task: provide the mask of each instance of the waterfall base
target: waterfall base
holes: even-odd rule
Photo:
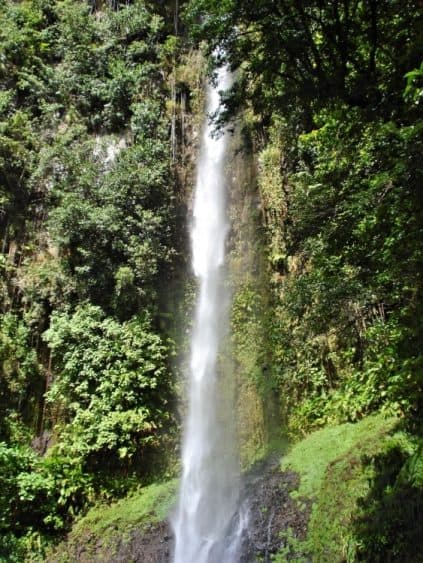
[[[248,472],[244,479],[244,495],[249,507],[249,528],[244,535],[239,559],[232,563],[254,563],[258,561],[271,562],[271,556],[287,547],[289,536],[301,540],[305,539],[311,506],[311,501],[305,500],[300,504],[293,500],[289,493],[297,488],[300,478],[293,472],[280,472],[278,463],[273,459]],[[126,544],[122,542],[109,562],[120,563],[131,560],[141,563],[168,563],[172,561],[174,542],[170,527],[167,522],[161,522],[143,530],[134,530]],[[306,554],[292,553],[287,559],[299,557],[306,561]]]
[[[302,541],[306,534],[311,504],[310,500],[303,500],[299,503],[293,500],[289,493],[297,487],[299,480],[298,475],[292,472],[280,472],[279,456],[255,467],[243,477],[242,497],[247,499],[249,510],[249,528],[243,536],[240,556],[231,563],[254,563],[258,561],[271,561],[271,556],[286,548],[288,536]],[[173,560],[174,540],[170,525],[167,521],[147,520],[132,528],[119,519],[113,520],[110,513],[106,512],[104,517],[108,524],[107,530],[100,528],[97,532],[90,523],[72,532],[66,541],[59,545],[56,551],[46,558],[47,563],[57,563],[65,558],[82,563],[124,563],[131,561],[138,563],[169,563]],[[119,516],[125,509],[125,498],[119,501]],[[134,511],[133,500],[129,499],[127,511]],[[303,554],[294,554],[303,561],[308,560]],[[286,559],[294,558],[292,551]],[[107,510],[113,511],[113,506]]]

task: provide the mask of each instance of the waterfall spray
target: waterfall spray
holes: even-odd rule
[[[219,376],[218,356],[222,340],[227,336],[229,295],[225,285],[225,243],[229,228],[225,210],[227,197],[224,170],[227,148],[227,134],[213,136],[212,124],[208,124],[204,132],[197,172],[191,236],[193,270],[199,282],[199,287],[191,342],[189,384],[189,399],[182,453],[183,469],[178,504],[173,523],[175,535],[175,563],[235,563],[237,557],[243,524],[239,511],[239,467],[236,451],[234,407],[225,395]],[[219,91],[227,89],[230,85],[230,75],[226,69],[221,69],[218,74],[216,87],[209,86],[207,93],[207,113],[215,113],[219,107]]]

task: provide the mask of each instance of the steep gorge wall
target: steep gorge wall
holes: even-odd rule
[[[249,140],[238,131],[232,138],[232,156],[228,165],[228,174],[230,178],[230,193],[229,212],[232,229],[229,244],[229,274],[232,291],[231,330],[231,351],[233,359],[233,375],[236,382],[239,439],[242,466],[246,468],[265,455],[271,442],[280,437],[281,421],[278,390],[273,384],[271,376],[271,352],[268,339],[268,326],[269,318],[272,314],[269,289],[269,270],[267,266],[267,250],[265,244],[258,164],[257,156]]]

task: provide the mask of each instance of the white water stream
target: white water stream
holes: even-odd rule
[[[191,340],[189,386],[189,400],[182,454],[183,469],[177,510],[174,517],[175,548],[174,563],[233,563],[237,561],[241,538],[245,523],[239,508],[239,467],[236,451],[234,407],[230,392],[225,391],[220,372],[218,358],[222,343],[228,335],[228,313],[229,295],[225,283],[225,243],[229,228],[226,212],[227,195],[224,169],[227,150],[227,135],[212,136],[213,128],[210,124],[205,127],[198,166],[193,215],[193,225],[191,233],[193,270],[199,282],[199,291]],[[214,113],[219,107],[219,91],[227,89],[230,85],[230,74],[223,68],[219,73],[216,86],[209,86],[207,93],[207,113]]]

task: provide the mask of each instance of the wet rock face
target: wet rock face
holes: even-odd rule
[[[287,547],[287,537],[292,536],[298,540],[304,540],[306,535],[311,506],[311,502],[305,500],[300,503],[292,499],[289,493],[297,488],[299,483],[298,474],[291,472],[281,472],[278,467],[273,465],[265,471],[247,476],[245,487],[245,492],[249,508],[249,528],[243,543],[240,563],[270,562],[272,555]],[[286,555],[287,560],[296,558],[300,555],[305,558],[305,554],[292,552]]]
[[[126,563],[130,562],[149,563],[168,563],[172,560],[173,546],[173,537],[168,522],[162,522],[158,524],[153,524],[141,530],[137,529],[130,532],[129,537],[125,540],[121,540],[115,547],[115,555],[111,556],[110,563]]]

